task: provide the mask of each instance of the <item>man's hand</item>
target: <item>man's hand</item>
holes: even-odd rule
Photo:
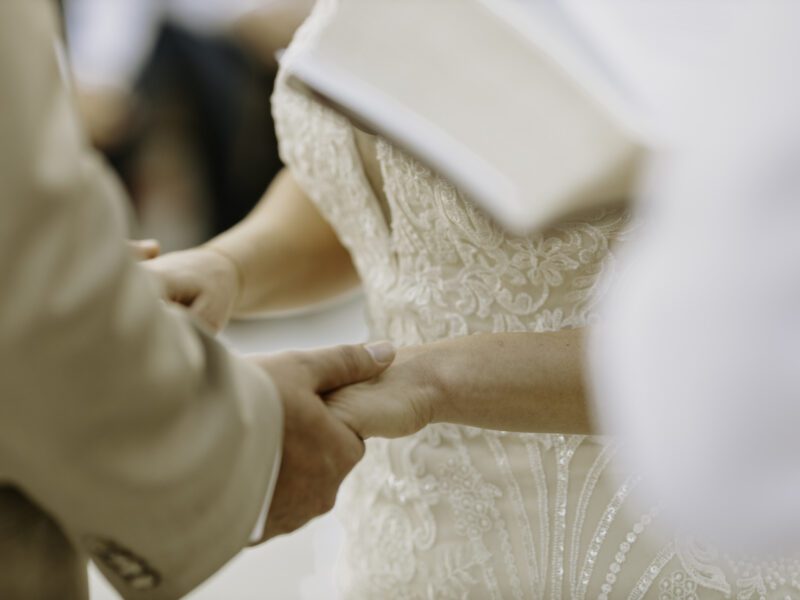
[[[276,489],[271,504],[264,536],[261,541],[296,530],[313,518],[327,512],[333,507],[340,483],[365,453],[363,441],[347,426],[331,414],[322,399],[323,395],[348,385],[368,380],[381,374],[394,359],[395,350],[388,342],[365,346],[344,346],[323,350],[285,353],[277,355],[250,357],[253,361],[269,373],[279,390],[284,406],[284,440],[282,461]]]
[[[394,438],[412,435],[432,422],[436,407],[446,400],[447,395],[436,368],[440,361],[435,349],[430,350],[425,346],[401,349],[392,366],[375,378],[343,388],[326,396],[327,407],[335,416],[363,439],[374,437]]]
[[[169,253],[142,264],[154,276],[162,286],[165,299],[184,306],[202,322],[214,330],[219,331],[226,325],[231,316],[240,292],[241,278],[238,268],[231,258],[212,248],[203,246],[192,249]]]

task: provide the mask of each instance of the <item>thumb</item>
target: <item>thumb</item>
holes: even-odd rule
[[[396,352],[395,348],[390,342],[380,342],[368,345],[347,345],[308,352],[306,356],[306,364],[311,372],[314,388],[319,394],[329,392],[344,386],[372,379],[384,371],[394,360]]]

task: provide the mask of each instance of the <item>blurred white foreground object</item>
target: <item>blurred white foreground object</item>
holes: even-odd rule
[[[796,74],[800,51],[800,4],[777,1],[750,4],[741,28],[720,39],[714,52],[691,65],[683,89],[672,92],[671,141],[656,153],[638,210],[646,224],[627,251],[625,276],[605,303],[605,320],[591,347],[598,412],[604,424],[628,443],[627,458],[634,470],[644,473],[650,499],[662,502],[677,521],[727,547],[743,546],[756,551],[800,551],[800,234],[800,80]]]

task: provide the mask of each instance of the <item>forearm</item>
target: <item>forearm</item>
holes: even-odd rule
[[[563,330],[559,332],[490,334],[469,336],[424,346],[412,351],[416,357],[431,362],[436,391],[431,397],[431,418],[433,422],[449,422],[500,430],[589,434],[592,430],[583,379],[583,330]]]
[[[240,224],[211,241],[208,245],[223,253],[236,263],[240,273],[240,291],[235,308],[236,314],[243,314],[296,307],[326,299],[357,285],[358,278],[347,250],[342,246],[333,230],[294,180],[288,169],[284,169],[276,178],[252,213]]]

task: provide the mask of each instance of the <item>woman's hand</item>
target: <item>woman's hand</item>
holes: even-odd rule
[[[241,278],[236,264],[226,255],[210,247],[199,247],[193,249],[170,253],[141,263],[152,274],[162,286],[164,298],[184,306],[202,322],[217,331],[223,328],[231,317],[241,290]]]
[[[432,422],[434,415],[434,407],[444,399],[444,391],[436,372],[437,352],[421,346],[399,350],[394,364],[380,375],[372,380],[343,388],[327,396],[326,400],[331,411],[363,439],[374,437],[396,438],[413,434]]]

